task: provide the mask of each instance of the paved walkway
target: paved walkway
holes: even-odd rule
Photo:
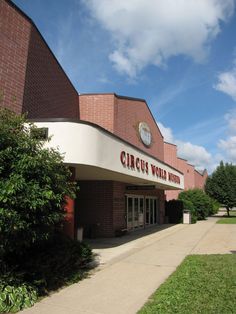
[[[136,313],[146,301],[151,294],[159,287],[184,259],[188,254],[225,253],[236,253],[236,225],[226,225],[214,224],[218,218],[212,217],[205,221],[202,221],[192,225],[186,225],[180,224],[155,232],[155,229],[148,230],[146,235],[141,238],[139,233],[117,239],[100,241],[95,241],[91,244],[96,247],[95,250],[100,256],[101,266],[88,278],[80,282],[62,290],[43,300],[32,308],[23,311],[24,314],[119,314],[123,313],[131,314]]]

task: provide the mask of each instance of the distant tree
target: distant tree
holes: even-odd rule
[[[37,136],[37,128],[26,120],[24,116],[18,116],[6,109],[0,108],[0,258],[9,252],[17,254],[34,244],[49,238],[56,228],[61,225],[64,218],[64,214],[65,196],[75,197],[75,184],[70,181],[70,172],[63,162],[63,159],[57,150],[43,147],[46,141]]]
[[[218,201],[218,202],[226,207],[228,216],[229,216],[229,212],[231,208],[236,206],[236,166],[228,163],[224,164],[222,160],[220,164],[216,169],[208,178],[206,182],[205,189],[206,193]]]

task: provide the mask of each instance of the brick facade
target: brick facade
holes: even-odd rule
[[[113,133],[114,133],[114,94],[105,94],[107,95],[99,94],[92,94],[88,95],[79,95],[79,101],[80,119],[86,121],[94,123]]]
[[[177,157],[177,149],[175,145],[164,143],[163,137],[145,100],[117,95],[113,93],[109,94],[99,94],[79,95],[65,73],[35,25],[26,15],[9,0],[0,0],[0,106],[8,108],[19,114],[28,112],[28,118],[34,119],[41,118],[69,118],[85,120],[96,124],[157,159],[165,162],[183,173],[185,178],[185,189],[192,188],[196,186],[202,188],[208,173],[202,175],[184,160]],[[68,200],[68,218],[65,226],[69,234],[73,237],[74,227],[84,226],[85,236],[111,237],[115,235],[115,231],[127,227],[125,195],[132,194],[143,196],[157,196],[159,223],[164,223],[164,202],[165,196],[163,190],[131,191],[126,191],[126,183],[110,181],[79,181],[80,190],[76,204],[74,217],[74,204],[72,200]],[[140,122],[146,122],[151,129],[152,141],[149,147],[144,145],[140,138],[138,127]],[[179,191],[166,191],[166,199],[177,198]]]
[[[203,173],[201,173],[196,170],[194,171],[195,183],[195,187],[202,189],[204,189],[205,183],[208,176],[207,172],[205,169]]]
[[[194,166],[188,163],[187,160],[177,157],[177,146],[173,144],[164,142],[164,152],[165,162],[172,166],[184,174],[184,189],[186,190],[196,188],[204,189],[205,182],[208,176],[206,170],[205,170],[203,174],[199,173],[194,167]],[[170,191],[166,191],[165,193],[167,202],[168,201],[173,199],[177,199],[179,194],[182,191],[178,190],[174,190]]]
[[[0,2],[0,105],[12,110],[18,114],[22,114],[22,107],[24,92],[25,78],[27,62],[28,50],[31,28],[31,23],[7,2],[2,0]]]
[[[164,146],[163,137],[146,103],[144,100],[120,96],[115,94],[92,94],[86,95],[79,95],[80,115],[81,120],[92,122],[99,125],[123,139],[160,160],[164,162]],[[139,137],[138,126],[139,122],[146,122],[150,127],[152,135],[152,143],[149,148],[144,145]]]
[[[111,237],[116,235],[116,231],[127,227],[126,219],[127,211],[126,213],[125,194],[133,195],[158,197],[158,213],[159,219],[158,223],[162,224],[164,221],[164,191],[159,190],[147,191],[127,191],[126,188],[127,184],[126,183],[111,181],[79,181],[80,190],[76,204],[76,225],[78,226],[82,225],[84,228],[84,233],[85,237]]]
[[[28,112],[28,118],[79,118],[79,111],[78,96],[76,91],[68,79],[61,67],[35,27],[32,26],[28,52],[28,58],[25,81],[25,85],[23,105],[22,112]]]
[[[28,112],[28,118],[79,118],[79,113],[78,94],[63,70],[36,27],[30,19],[11,2],[7,0],[1,0],[0,3],[0,105],[9,109],[19,114]]]
[[[82,225],[84,228],[84,235],[87,237],[110,237],[114,235],[113,228],[113,192],[112,181],[79,181],[79,185],[80,189],[76,203],[76,221],[78,226]]]

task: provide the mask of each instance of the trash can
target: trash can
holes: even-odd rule
[[[184,210],[183,213],[183,224],[191,224],[191,212],[188,210]]]
[[[83,238],[83,227],[79,227],[77,230],[77,240],[80,242],[82,242]]]

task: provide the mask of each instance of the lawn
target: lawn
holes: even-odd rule
[[[229,217],[226,215],[224,215],[224,217],[218,220],[217,223],[218,224],[236,224],[236,211],[230,211],[230,215]]]
[[[137,314],[163,314],[170,313],[189,314],[202,313],[206,314],[210,313],[218,314],[222,313],[227,314],[232,313],[236,313],[236,255],[226,254],[228,255],[192,255],[188,256],[172,275],[166,281],[150,298],[150,299]]]

